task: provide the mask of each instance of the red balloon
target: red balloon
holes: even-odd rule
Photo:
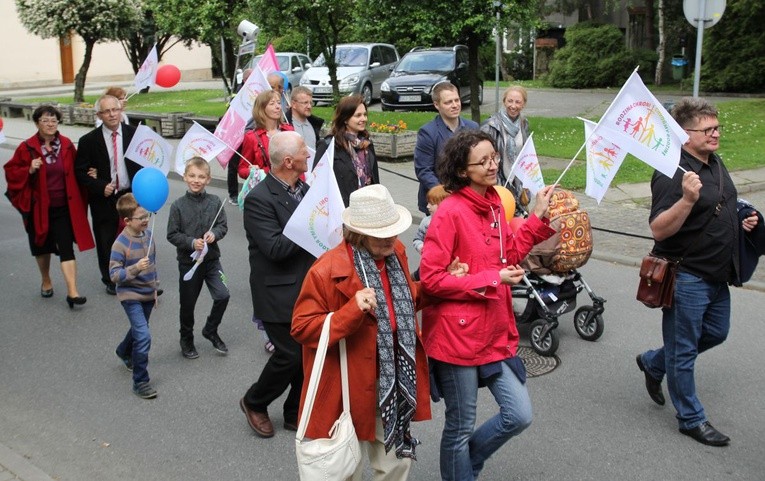
[[[157,70],[156,81],[157,85],[165,88],[169,88],[174,86],[180,81],[181,77],[181,72],[176,66],[168,64],[162,66]]]
[[[2,118],[0,118],[0,131],[2,131],[4,124]]]

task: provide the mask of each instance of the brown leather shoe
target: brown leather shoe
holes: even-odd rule
[[[251,410],[245,405],[244,398],[242,398],[239,403],[242,411],[246,417],[249,425],[260,437],[269,438],[274,436],[274,427],[267,413],[262,413]]]

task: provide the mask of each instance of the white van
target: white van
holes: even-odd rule
[[[374,99],[379,99],[381,94],[380,87],[382,83],[389,75],[394,65],[399,59],[398,53],[393,45],[378,43],[337,44],[335,56],[337,63],[337,76],[340,93],[344,96],[355,93],[361,94],[368,105]],[[322,53],[315,61],[310,69],[304,73],[299,84],[312,90],[314,102],[332,101],[332,89],[328,70]]]

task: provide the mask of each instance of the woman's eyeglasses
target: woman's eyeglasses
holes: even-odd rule
[[[491,155],[483,158],[480,161],[472,163],[468,163],[467,166],[479,165],[487,169],[491,167],[491,163],[498,165],[500,161],[501,157],[499,153],[495,152]]]

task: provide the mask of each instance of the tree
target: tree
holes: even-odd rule
[[[97,42],[120,39],[125,33],[138,28],[140,17],[140,0],[16,0],[17,11],[21,22],[28,31],[43,38],[50,38],[66,36],[73,32],[81,37],[85,44],[85,51],[82,65],[75,78],[74,102],[84,102],[83,92],[94,46]]]
[[[156,2],[143,2],[140,23],[140,27],[128,32],[126,37],[119,40],[135,74],[137,74],[142,63],[156,42],[157,48],[158,60],[161,60],[163,55],[174,46],[185,40],[180,38],[173,39],[173,35],[168,33],[158,33],[155,19],[151,4]],[[185,43],[191,43],[187,39]]]

